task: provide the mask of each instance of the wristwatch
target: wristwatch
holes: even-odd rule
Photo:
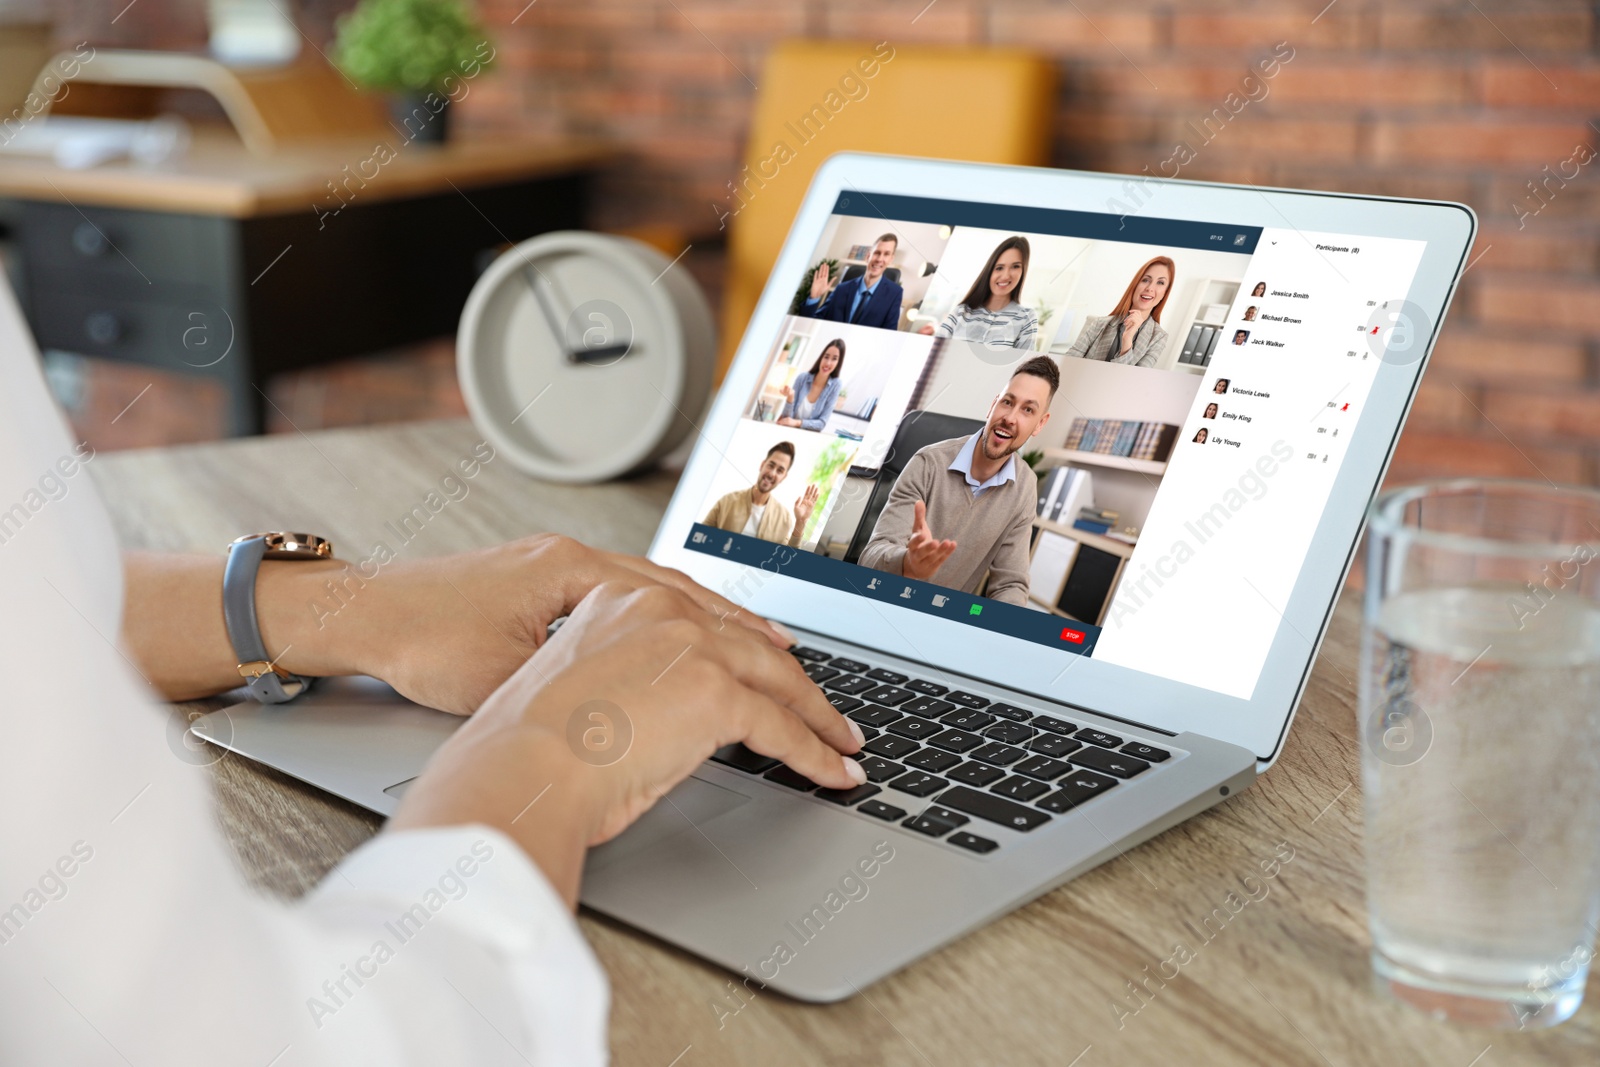
[[[252,696],[262,703],[277,704],[294,699],[310,686],[312,679],[288,673],[269,658],[261,637],[256,608],[255,584],[262,559],[315,561],[333,558],[333,545],[326,539],[312,534],[283,532],[264,532],[241,537],[230,543],[223,581],[223,607],[226,630],[239,664],[237,668]]]

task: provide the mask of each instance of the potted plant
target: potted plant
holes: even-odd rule
[[[359,87],[389,93],[395,124],[411,141],[442,142],[446,136],[449,103],[464,96],[465,82],[490,66],[495,53],[475,15],[459,0],[363,0],[354,10],[339,19],[333,61]]]

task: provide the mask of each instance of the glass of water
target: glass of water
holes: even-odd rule
[[[1360,693],[1369,917],[1376,980],[1389,994],[1439,1017],[1475,1026],[1522,1028],[1550,1027],[1569,1018],[1581,1003],[1600,915],[1600,493],[1517,482],[1472,480],[1435,483],[1393,490],[1375,500],[1369,518]]]

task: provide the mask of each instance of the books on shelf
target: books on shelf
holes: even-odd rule
[[[1073,522],[1073,528],[1105,536],[1116,524],[1120,514],[1114,510],[1090,506],[1079,509]]]
[[[1172,424],[1126,420],[1077,418],[1073,420],[1063,447],[1068,450],[1091,452],[1159,462],[1164,462],[1169,456],[1179,428]]]

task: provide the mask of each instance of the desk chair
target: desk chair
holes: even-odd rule
[[[856,563],[871,537],[873,530],[897,479],[917,452],[928,445],[958,437],[970,436],[984,425],[985,421],[921,410],[912,410],[905,415],[897,430],[844,558],[846,562]]]
[[[781,44],[770,53],[762,73],[746,146],[747,170],[738,175],[737,187],[750,178],[743,208],[729,219],[727,278],[723,298],[718,377],[726,370],[816,169],[831,155],[845,151],[863,151],[1021,165],[1047,164],[1056,91],[1055,67],[1047,58],[1012,49],[900,46],[872,79],[862,79],[868,95],[847,104],[805,145],[796,145],[789,125],[829,93],[846,73],[859,77],[857,62],[874,54],[871,43],[800,40]],[[782,140],[795,154],[770,180],[757,167]]]

